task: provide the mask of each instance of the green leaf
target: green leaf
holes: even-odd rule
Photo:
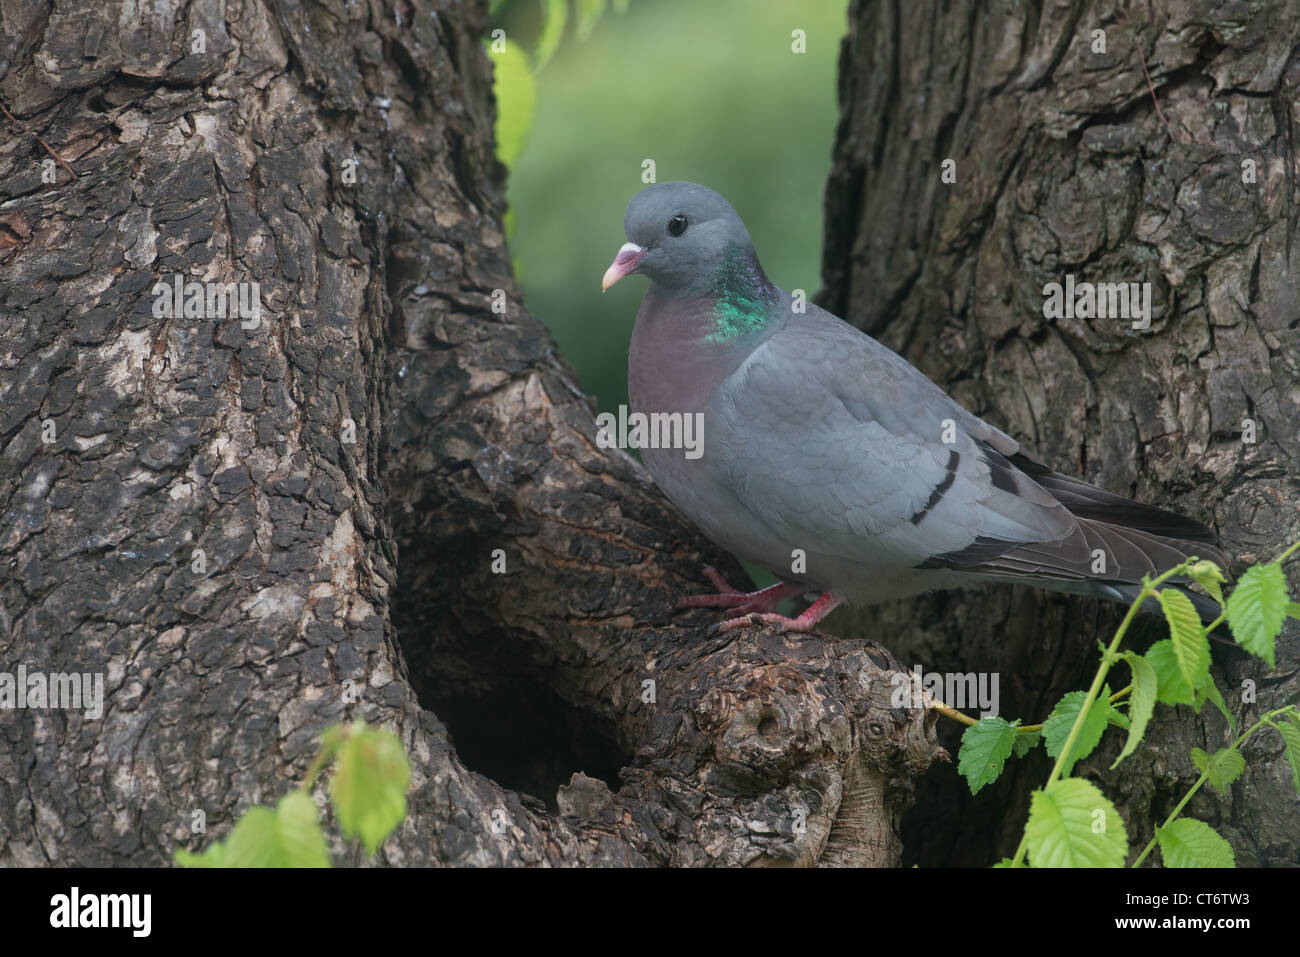
[[[1195,690],[1197,698],[1197,709],[1199,714],[1199,705],[1202,698],[1211,701],[1223,715],[1231,728],[1235,730],[1235,721],[1214,681],[1213,677],[1208,671]]]
[[[1286,616],[1295,619],[1300,619],[1300,603],[1292,602],[1288,602],[1285,611]]]
[[[539,72],[545,67],[555,53],[563,36],[567,22],[567,0],[540,0],[542,11],[542,24],[537,43],[534,60],[534,71]]]
[[[1025,756],[1038,745],[1042,738],[1039,732],[1035,731],[1033,732],[1017,732],[1013,750],[1016,757],[1020,758]]]
[[[247,811],[235,825],[228,840],[224,863],[227,868],[263,868],[280,866],[276,834],[276,812],[267,806],[254,806]]]
[[[1195,767],[1207,776],[1207,781],[1213,789],[1221,793],[1227,793],[1231,784],[1241,776],[1245,767],[1244,757],[1233,747],[1224,748],[1210,754],[1199,748],[1193,747],[1191,754]]]
[[[1189,567],[1188,574],[1199,584],[1222,606],[1224,602],[1220,585],[1226,582],[1221,570],[1215,563],[1207,560],[1200,560]]]
[[[1198,771],[1205,773],[1209,760],[1212,756],[1209,753],[1198,747],[1192,747],[1191,756],[1194,765]]]
[[[359,836],[371,855],[406,814],[406,792],[409,785],[409,767],[400,742],[391,732],[365,728],[353,731],[351,737],[341,746],[330,785],[331,798],[341,827],[348,836]]]
[[[1130,724],[1129,733],[1122,751],[1111,766],[1112,769],[1135,751],[1144,736],[1146,727],[1153,712],[1158,692],[1158,679],[1155,671],[1145,658],[1131,651],[1125,651],[1120,656],[1128,665],[1132,675],[1129,712]]]
[[[995,868],[1013,868],[1016,866],[1011,858],[1005,857],[1000,861],[992,866]]]
[[[1165,865],[1172,868],[1218,868],[1235,867],[1235,857],[1231,846],[1207,824],[1198,820],[1180,817],[1167,826],[1157,829],[1156,836],[1160,846]]]
[[[300,790],[295,790],[280,800],[276,812],[276,837],[280,858],[279,867],[324,868],[330,867],[330,858],[326,840],[321,828],[317,806],[309,795]]]
[[[1294,712],[1287,715],[1274,726],[1279,732],[1285,741],[1285,753],[1292,772],[1292,783],[1296,792],[1300,794],[1300,719]]]
[[[1065,694],[1042,726],[1048,754],[1053,757],[1059,756],[1071,729],[1086,699],[1086,692],[1076,691]],[[1109,688],[1104,688],[1099,699],[1090,708],[1074,744],[1073,751],[1063,767],[1062,776],[1068,776],[1074,764],[1088,756],[1096,747],[1104,733],[1108,708]]]
[[[967,727],[963,734],[959,751],[959,762],[958,773],[966,778],[972,795],[977,794],[983,787],[997,779],[1002,772],[1006,760],[1012,752],[1017,737],[1016,726],[999,717],[986,717]]]
[[[294,867],[330,867],[327,845],[319,823],[317,808],[310,796],[301,791],[295,790],[281,799],[275,810],[262,805],[250,808],[235,825],[226,844],[215,843],[200,856],[177,850],[175,860],[183,866],[249,868]]]
[[[492,55],[494,70],[493,90],[497,105],[495,132],[497,158],[508,168],[512,168],[522,151],[535,116],[537,99],[536,81],[528,65],[527,59],[514,42],[507,42],[502,53]]]
[[[604,13],[606,6],[606,0],[577,0],[578,18],[576,32],[579,40],[584,41],[589,38],[596,24]]]
[[[1170,630],[1170,636],[1180,672],[1188,684],[1194,688],[1204,674],[1208,672],[1210,661],[1209,645],[1199,615],[1190,599],[1181,591],[1175,588],[1166,588],[1159,592],[1160,604]]]
[[[1286,579],[1279,563],[1252,566],[1244,573],[1226,602],[1227,620],[1235,640],[1248,651],[1267,662],[1270,669],[1275,668],[1274,653],[1274,640],[1280,632],[1286,615],[1288,603]]]
[[[1145,658],[1157,676],[1157,701],[1172,705],[1194,703],[1194,694],[1192,686],[1182,677],[1171,639],[1164,639],[1153,644],[1145,654]]]
[[[1128,853],[1128,843],[1122,820],[1111,802],[1090,782],[1080,779],[1061,779],[1032,794],[1030,811],[1025,833],[1030,864],[1034,867],[1123,867]]]

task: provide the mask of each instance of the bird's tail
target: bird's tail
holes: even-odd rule
[[[1207,625],[1214,623],[1221,613],[1220,607],[1216,601],[1192,590],[1182,583],[1173,583],[1160,586],[1180,591],[1191,601],[1203,623]],[[1132,604],[1141,592],[1141,585],[1129,583],[1106,583],[1109,589],[1109,593],[1099,590],[1096,596],[1109,598],[1127,604]],[[1148,598],[1144,603],[1141,610],[1153,614],[1161,614],[1162,610],[1158,601]]]
[[[1012,459],[1017,467],[1050,493],[1076,517],[1090,553],[1095,556],[1099,547],[1113,564],[1113,570],[1104,570],[1093,583],[1099,596],[1131,604],[1140,592],[1143,575],[1155,576],[1193,557],[1213,562],[1226,572],[1229,560],[1217,546],[1213,529],[1181,514],[1150,506],[1101,489],[1073,476],[1057,472],[1021,454]],[[1169,582],[1189,597],[1204,622],[1210,624],[1220,615],[1218,603],[1188,588],[1191,580],[1180,577]],[[1147,601],[1144,610],[1160,613],[1158,603]]]
[[[1143,577],[1153,578],[1193,558],[1208,560],[1226,570],[1228,563],[1225,554],[1209,541],[1163,535],[1136,525],[1076,516],[1077,526],[1066,538],[1048,542],[1008,543],[984,539],[955,556],[944,556],[943,565],[977,575],[986,580],[1032,583],[1046,589],[1132,604],[1141,590]],[[1190,577],[1178,576],[1169,580],[1164,587],[1176,588],[1188,596],[1204,622],[1211,623],[1220,614],[1217,602],[1192,590]],[[1202,527],[1206,539],[1213,537],[1210,530],[1175,515],[1184,524],[1179,531],[1193,531]],[[1142,610],[1160,613],[1159,602],[1147,602]],[[1148,519],[1152,513],[1173,515],[1138,505]]]
[[[1201,541],[1161,535],[1141,528],[1088,518],[1080,518],[1081,532],[1094,548],[1105,548],[1106,559],[1115,562],[1113,576],[1099,577],[1089,582],[1096,596],[1132,605],[1142,590],[1142,576],[1154,577],[1192,558],[1211,561],[1224,571],[1229,564],[1226,555],[1207,539],[1213,535],[1207,527]],[[1191,589],[1192,581],[1188,576],[1178,576],[1170,579],[1162,586],[1180,591],[1190,600],[1204,624],[1212,624],[1220,616],[1221,608],[1214,599]],[[1154,599],[1147,599],[1141,610],[1161,615],[1160,603]],[[1176,515],[1183,522],[1191,522]]]
[[[1076,520],[1075,528],[1062,539],[1040,542],[1010,542],[980,537],[964,550],[928,559],[921,567],[943,567],[975,574],[988,580],[1032,582],[1041,587],[1068,593],[1103,598],[1130,604],[1140,595],[1143,577],[1155,577],[1195,557],[1210,561],[1226,572],[1229,559],[1216,545],[1216,536],[1209,527],[1185,516],[1137,502],[1051,469],[1019,451],[1005,458],[988,448],[986,458],[992,468],[1001,470],[1011,482],[1025,476],[1055,498]],[[1167,587],[1177,588],[1189,597],[1204,622],[1211,623],[1220,614],[1217,602],[1190,589],[1192,579],[1182,576],[1169,580]],[[1159,602],[1147,602],[1142,609],[1160,612]]]

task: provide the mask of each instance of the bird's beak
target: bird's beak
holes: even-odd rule
[[[634,271],[641,258],[645,255],[647,249],[629,241],[620,248],[613,262],[606,271],[602,279],[602,293],[626,275]]]

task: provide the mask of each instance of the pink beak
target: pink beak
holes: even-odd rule
[[[613,262],[606,271],[602,279],[602,293],[628,274],[634,271],[637,265],[646,252],[645,248],[629,241],[620,248]]]

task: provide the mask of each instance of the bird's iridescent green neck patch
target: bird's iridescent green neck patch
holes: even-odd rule
[[[732,243],[715,273],[712,291],[715,301],[713,309],[714,328],[701,340],[713,344],[723,344],[760,330],[776,315],[777,291],[765,275],[752,252]]]

